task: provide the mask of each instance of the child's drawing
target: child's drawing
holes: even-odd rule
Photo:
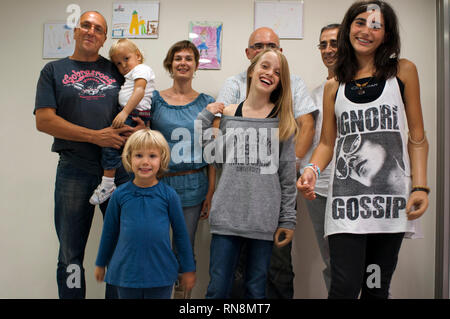
[[[190,22],[189,31],[189,40],[195,44],[200,53],[199,69],[221,69],[221,49],[222,27],[222,22]]]
[[[112,38],[158,38],[159,12],[159,2],[148,1],[150,2],[127,3],[114,3],[113,6],[112,29]]]
[[[66,57],[72,55],[74,48],[73,29],[69,28],[65,23],[46,23],[44,26],[44,34],[43,57],[44,59],[61,58]]]

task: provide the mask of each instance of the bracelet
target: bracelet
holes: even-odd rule
[[[316,179],[318,179],[320,175],[321,174],[320,169],[316,164],[310,163],[308,164],[304,167],[304,169],[309,168],[311,168],[314,172],[316,175]]]
[[[411,193],[417,191],[423,191],[427,193],[428,194],[430,193],[431,189],[429,187],[425,186],[415,186],[413,187],[412,188]]]
[[[424,136],[422,140],[418,142],[413,140],[411,137],[410,133],[408,131],[408,139],[411,144],[417,145],[421,145],[426,139],[426,131],[424,131]]]
[[[314,174],[316,178],[317,181],[318,177],[319,179],[317,171],[315,170],[310,166],[305,166],[304,169],[305,170],[309,168],[309,169],[313,170]]]

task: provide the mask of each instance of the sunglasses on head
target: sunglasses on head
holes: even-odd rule
[[[358,133],[358,135],[352,135],[345,137],[341,145],[340,151],[336,163],[336,177],[339,179],[346,179],[350,173],[351,168],[349,163],[352,154],[356,152],[361,146],[361,137]]]

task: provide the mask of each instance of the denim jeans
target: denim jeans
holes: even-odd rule
[[[293,283],[295,275],[293,271],[291,254],[292,246],[292,242],[285,246],[278,249],[274,244],[272,252],[267,278],[266,291],[266,297],[270,299],[292,299],[294,294],[294,285]],[[243,286],[244,288],[247,250],[246,243],[244,243],[241,248],[241,252],[237,268],[236,269],[231,294],[231,298],[236,299],[245,299]]]
[[[106,170],[115,169],[119,168],[122,164],[121,154],[123,149],[117,149],[108,147],[104,147],[102,150],[102,167]],[[124,123],[126,125],[134,127],[138,124],[131,118],[138,116],[137,112],[134,112],[128,116]],[[149,118],[141,117],[145,124],[149,121]]]
[[[117,290],[119,299],[170,299],[172,291],[173,286],[169,286],[149,288],[133,288],[119,287],[115,287]]]
[[[62,299],[76,299],[85,298],[86,290],[83,264],[85,249],[89,234],[94,214],[95,207],[89,203],[89,199],[95,189],[101,180],[101,174],[91,174],[73,165],[68,161],[60,158],[57,169],[56,176],[54,199],[55,200],[54,217],[56,231],[60,246],[59,251],[57,269],[57,280],[59,297]],[[113,289],[107,284],[106,298],[112,298],[116,297]],[[117,180],[122,183],[129,178],[128,175],[124,176],[121,170],[121,178]],[[100,206],[103,216],[106,210],[107,201]]]
[[[229,298],[231,292],[235,270],[238,263],[242,244],[246,243],[247,247],[245,277],[244,287],[245,291],[245,298],[250,299],[260,299],[265,298],[266,281],[272,252],[273,241],[251,239],[242,237],[213,234],[212,236],[210,250],[210,280],[205,298],[216,299],[220,299]]]

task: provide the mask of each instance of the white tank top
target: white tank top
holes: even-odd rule
[[[340,84],[335,103],[335,112],[337,124],[337,136],[335,144],[334,157],[332,164],[326,212],[325,231],[325,236],[337,233],[353,233],[357,234],[376,233],[390,233],[405,232],[408,237],[415,233],[415,222],[407,220],[405,208],[410,194],[411,184],[409,155],[407,149],[407,124],[404,106],[397,79],[394,77],[387,80],[382,93],[375,101],[361,104],[355,103],[345,97],[345,84]]]

